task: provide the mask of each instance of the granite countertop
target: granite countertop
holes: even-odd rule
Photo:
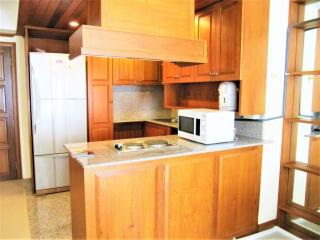
[[[147,161],[182,156],[205,153],[236,149],[246,147],[262,145],[267,142],[263,140],[239,136],[237,140],[233,142],[207,145],[201,144],[181,138],[176,135],[167,135],[169,136],[137,138],[135,139],[116,140],[71,144],[66,144],[65,146],[71,155],[84,167],[95,167],[99,165],[103,166],[107,166]],[[149,149],[133,152],[117,152],[113,149],[115,144],[129,142],[151,140],[153,139],[163,139],[168,141],[173,146],[156,149]],[[86,155],[78,157],[79,152],[88,151],[95,153],[89,157]]]
[[[178,123],[176,122],[177,123],[165,122],[161,121],[152,119],[136,119],[132,120],[117,120],[113,122],[116,123],[123,123],[144,122],[148,122],[155,123],[161,125],[170,127],[174,128],[178,128]]]

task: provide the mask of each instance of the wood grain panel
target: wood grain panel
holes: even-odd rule
[[[5,91],[5,86],[3,85],[1,86],[0,84],[0,112],[6,112],[6,106]]]
[[[137,60],[125,59],[113,59],[112,61],[113,69],[112,67],[113,79],[113,84],[116,85],[135,85],[139,79],[140,78],[138,70],[138,62]]]
[[[148,122],[145,124],[144,135],[145,137],[162,136],[166,135],[170,135],[171,133],[171,128],[166,126],[161,125],[153,123]]]
[[[139,84],[144,85],[158,85],[161,83],[160,76],[160,62],[154,61],[138,61],[139,67],[139,71],[141,75]]]
[[[97,123],[110,122],[109,109],[109,97],[106,93],[110,91],[108,83],[107,83],[103,80],[101,81],[95,81],[92,85],[92,94],[94,97],[94,101],[92,105],[92,110],[93,108],[92,115],[92,123]]]
[[[73,239],[86,239],[86,224],[85,215],[86,217],[85,210],[85,193],[84,189],[85,187],[84,174],[84,170],[80,164],[74,159],[69,155],[69,159],[70,191],[71,212],[72,228],[72,235]]]
[[[15,62],[15,50],[14,44],[8,43],[0,43],[0,56],[2,56],[0,64],[2,67],[3,80],[0,80],[0,146],[1,152],[0,161],[1,169],[0,180],[5,179],[13,179],[21,177],[20,152],[19,136],[17,102],[17,92]]]
[[[261,1],[258,5],[256,1],[242,1],[242,14],[241,18],[243,23],[241,33],[241,66],[240,77],[241,81],[240,94],[240,115],[261,115],[265,113],[266,83],[266,79],[268,55],[268,38],[270,1]]]
[[[104,140],[113,139],[113,127],[112,90],[112,86],[110,66],[110,60],[105,58],[101,58],[87,57],[88,66],[87,64],[88,84],[88,121],[89,141],[99,141]]]
[[[217,227],[216,238],[228,238],[237,237],[250,234],[258,229],[258,211],[259,205],[260,183],[261,168],[262,148],[254,149],[249,149],[242,151],[231,153],[226,152],[220,156],[219,169],[219,200],[218,204]]]
[[[166,238],[171,239],[213,239],[216,209],[217,183],[217,179],[218,161],[214,161],[214,155],[202,155],[200,156],[186,157],[186,161],[173,163],[167,165],[168,170],[167,171],[167,197],[168,214],[167,224],[168,228]]]
[[[133,122],[129,123],[115,123],[114,126],[114,139],[120,139],[137,138],[144,137],[144,127],[145,123],[143,122]]]
[[[233,1],[226,0],[221,3],[220,11],[221,15],[220,30],[220,62],[218,71],[218,75],[217,79],[223,80],[223,78],[234,79],[240,79],[240,61],[241,23],[241,6],[240,2],[232,0]]]
[[[163,65],[163,83],[165,83],[178,82],[179,80],[180,75],[180,71],[179,66],[173,63],[168,62],[164,62]]]
[[[28,50],[31,51],[36,51],[36,49],[41,49],[47,52],[54,53],[69,53],[69,48],[68,41],[58,40],[53,39],[37,38],[29,38],[28,41]]]
[[[195,0],[195,10],[197,11],[203,8],[207,7],[220,1],[222,0]]]
[[[97,128],[92,129],[91,134],[90,142],[91,141],[101,141],[113,139],[113,127],[111,126],[107,126],[109,127]]]
[[[127,169],[102,173],[97,173],[95,178],[96,184],[95,192],[97,215],[97,233],[98,239],[133,238],[138,239],[151,238],[155,238],[156,234],[156,198],[157,194],[156,183],[156,167],[146,167],[142,166],[138,168]]]
[[[165,84],[164,89],[164,103],[165,107],[188,108],[197,108],[202,107],[214,109],[219,109],[219,95],[218,91],[219,83],[217,82],[202,82],[200,83],[196,83],[174,84]]]
[[[308,174],[307,177],[306,194],[305,199],[305,203],[306,207],[313,210],[313,211],[317,211],[320,207],[320,176],[315,175],[311,174]],[[308,164],[311,166],[320,168],[320,138],[310,138],[309,153],[309,159]]]
[[[72,20],[77,20],[81,26],[81,24],[86,24],[87,19],[82,17],[87,10],[87,0],[20,0],[19,6],[17,31],[18,35],[24,35],[24,26],[29,25],[41,27],[54,28],[73,29],[68,23]]]
[[[0,176],[5,176],[9,175],[9,154],[8,150],[0,150]]]
[[[215,19],[220,16],[218,15],[220,14],[214,14],[213,16],[212,8],[208,10],[200,13],[199,14],[196,19],[197,23],[197,35],[198,39],[205,40],[207,41],[207,49],[208,63],[204,64],[200,64],[195,66],[196,71],[195,78],[196,81],[206,81],[210,80],[211,76],[210,74],[212,69],[211,70],[212,58],[212,53],[214,53],[213,49],[217,50],[216,46],[212,46],[212,31],[216,30],[218,28],[213,28],[212,24],[214,24],[212,18],[215,17]]]
[[[5,118],[0,118],[0,143],[2,143],[6,144],[7,142],[7,123]]]
[[[185,38],[194,38],[194,0],[131,0],[127,1],[109,0],[103,0],[101,3],[101,26],[113,30],[141,33],[145,33],[155,35],[174,37]]]

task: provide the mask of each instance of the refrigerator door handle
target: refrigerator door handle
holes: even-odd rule
[[[36,134],[36,117],[37,113],[36,106],[37,105],[35,87],[35,73],[32,65],[30,66],[31,74],[31,82],[32,92],[31,90],[32,98],[32,113],[33,129],[33,133]]]
[[[33,131],[35,135],[36,133],[36,127],[38,120],[38,103],[39,101],[37,92],[35,76],[35,72],[33,67],[32,65],[30,66],[31,72],[31,76],[32,94],[32,120],[34,124],[33,125]]]

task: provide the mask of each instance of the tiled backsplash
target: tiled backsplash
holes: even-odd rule
[[[236,134],[239,135],[253,138],[262,139],[263,137],[263,122],[255,121],[235,121]]]
[[[163,108],[163,86],[113,86],[113,117],[115,122],[120,121],[125,121],[144,120],[162,118],[171,118],[171,110]]]

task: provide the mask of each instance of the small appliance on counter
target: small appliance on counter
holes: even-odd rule
[[[219,94],[219,108],[220,110],[231,111],[236,111],[237,109],[237,98],[238,100],[237,93],[237,87],[235,83],[233,82],[222,82],[219,86],[219,90],[218,88]]]
[[[226,142],[230,142],[234,141],[235,133],[235,113],[231,111],[225,111],[209,109],[186,109],[178,111],[179,124],[178,131],[178,136],[184,138],[197,142],[205,144],[210,144]]]

